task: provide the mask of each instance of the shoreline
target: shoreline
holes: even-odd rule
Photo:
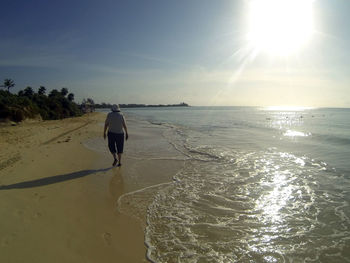
[[[107,153],[97,152],[87,148],[83,143],[90,139],[101,138],[105,115],[101,113],[91,113],[82,117],[53,121],[26,123],[14,126],[0,128],[1,137],[0,144],[1,149],[0,180],[0,205],[2,212],[2,219],[0,247],[0,261],[9,262],[108,262],[115,260],[122,262],[147,262],[143,227],[130,205],[125,207],[122,213],[116,207],[119,199],[122,195],[160,183],[169,182],[179,168],[179,161],[170,161],[147,159],[138,160],[140,143],[146,144],[144,131],[138,131],[139,127],[130,121],[130,138],[126,146],[127,151],[123,158],[122,168],[111,167],[112,157]],[[159,134],[151,134],[156,130],[161,133],[157,126],[145,136],[156,141]]]

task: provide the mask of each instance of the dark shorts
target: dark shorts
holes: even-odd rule
[[[124,134],[119,134],[108,132],[108,146],[111,153],[123,153],[124,138]]]

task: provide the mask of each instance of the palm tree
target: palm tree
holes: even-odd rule
[[[25,88],[24,91],[24,96],[30,97],[34,95],[34,93],[33,89],[29,86]]]
[[[73,100],[74,102],[74,94],[73,93],[69,93],[67,99],[68,97],[68,100],[72,102]]]
[[[57,97],[62,94],[56,89],[54,89],[49,93],[49,97]]]
[[[62,96],[66,96],[68,93],[68,89],[64,87],[61,89],[61,92]]]
[[[10,88],[14,87],[15,85],[14,81],[11,79],[5,79],[4,82],[3,87],[7,88],[8,90],[9,93]]]
[[[38,89],[38,94],[41,95],[45,95],[46,91],[46,88],[44,86],[40,86],[39,91]]]

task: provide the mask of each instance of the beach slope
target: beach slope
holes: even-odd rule
[[[101,113],[92,113],[81,117],[54,121],[34,122],[27,122],[14,126],[0,127],[0,211],[1,215],[0,236],[0,262],[144,262],[146,250],[143,242],[144,238],[143,229],[137,220],[120,213],[116,208],[118,198],[125,192],[121,169],[111,167],[111,160],[109,155],[103,154],[87,149],[84,145],[84,141],[95,138],[101,138],[103,131],[103,123],[105,116]]]

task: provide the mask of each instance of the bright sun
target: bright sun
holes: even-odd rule
[[[312,6],[313,0],[251,0],[250,4],[248,36],[247,34],[249,43],[255,50],[267,52],[273,55],[284,56],[288,56],[298,51],[311,37],[313,30],[313,21]]]

